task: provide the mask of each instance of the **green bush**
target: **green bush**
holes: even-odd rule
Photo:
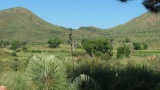
[[[17,40],[16,40],[12,42],[11,41],[11,45],[10,49],[12,50],[16,50],[18,48],[23,47],[28,43],[26,42],[21,42]]]
[[[133,43],[134,49],[135,50],[142,50],[143,49],[144,50],[148,48],[148,44],[146,43],[141,43],[135,42]]]
[[[25,51],[26,49],[27,51],[27,47],[25,45],[22,49]]]
[[[61,40],[57,38],[53,39],[49,39],[48,42],[50,48],[56,48],[61,44]]]
[[[112,53],[113,48],[112,45],[108,39],[103,39],[91,40],[83,39],[81,42],[82,46],[86,51],[88,55],[92,56],[93,54],[97,56],[100,56],[104,54],[108,54],[109,56],[113,56],[113,51]]]
[[[14,71],[17,71],[19,69],[20,65],[20,63],[18,59],[13,59],[13,60],[10,66]]]
[[[130,40],[131,39],[127,38],[125,40],[126,43],[130,42]]]
[[[140,43],[136,42],[133,43],[134,50],[142,50],[142,47]]]
[[[120,58],[129,57],[129,56],[131,52],[130,48],[128,46],[124,45],[124,46],[118,48],[117,51],[117,58]]]
[[[13,56],[17,56],[16,52],[12,52],[11,55]]]
[[[148,44],[147,43],[143,43],[143,48],[144,50],[148,48]]]
[[[39,50],[32,50],[31,53],[41,53],[43,51]]]

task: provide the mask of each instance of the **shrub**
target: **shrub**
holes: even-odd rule
[[[17,56],[16,52],[12,52],[11,55],[13,56]]]
[[[143,43],[143,48],[144,50],[148,48],[148,44],[147,43]]]
[[[49,47],[52,48],[56,48],[61,44],[61,40],[57,38],[53,39],[48,40]]]
[[[129,56],[131,52],[131,51],[128,46],[124,45],[124,46],[118,48],[117,51],[117,58],[120,58],[129,57]]]
[[[26,51],[27,49],[28,48],[24,46],[22,49]]]
[[[47,57],[43,57],[33,56],[28,65],[27,70],[27,74],[30,78],[32,84],[35,88],[35,90],[67,90],[66,87],[67,89],[66,73],[65,69],[62,64],[58,59],[57,61],[57,58],[53,56]]]
[[[41,53],[43,51],[39,50],[32,50],[31,53]]]
[[[142,50],[142,47],[140,43],[135,42],[133,43],[134,49],[135,50]]]
[[[13,60],[10,66],[14,71],[17,71],[19,69],[20,63],[18,59],[13,59]]]
[[[15,49],[22,47],[26,47],[24,46],[28,43],[26,42],[21,42],[17,40],[16,40],[12,42],[11,41],[11,45],[10,49],[13,50],[17,50]]]
[[[113,56],[113,51],[112,53],[113,48],[112,45],[108,39],[103,39],[91,40],[83,39],[81,42],[82,46],[86,51],[88,55],[92,56],[94,53],[96,56],[100,56],[104,54],[108,54],[109,56]]]
[[[96,81],[91,77],[87,75],[83,74],[81,74],[77,77],[76,77],[72,84],[72,89],[75,90],[100,90],[100,85],[98,85]]]
[[[130,42],[130,40],[131,39],[127,38],[125,40],[126,43]]]

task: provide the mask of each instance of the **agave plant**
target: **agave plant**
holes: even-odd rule
[[[54,56],[45,57],[39,56],[33,56],[30,61],[28,65],[27,71],[27,75],[28,75],[35,90],[66,90],[67,83],[65,69],[64,70],[63,66],[59,60]]]
[[[72,89],[75,90],[100,90],[100,85],[98,85],[96,81],[93,79],[91,79],[93,78],[89,76],[84,74],[79,74],[81,75],[76,78],[75,79],[72,84]]]

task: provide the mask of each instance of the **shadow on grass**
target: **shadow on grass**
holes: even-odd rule
[[[153,71],[148,67],[144,65],[140,66],[141,65],[134,65],[128,64],[125,68],[121,69],[113,67],[112,68],[109,64],[105,66],[105,65],[101,63],[97,64],[98,63],[90,61],[88,62],[84,62],[80,64],[75,67],[74,76],[74,78],[78,77],[79,75],[84,74],[90,76],[100,87],[100,89],[95,89],[93,90],[159,90],[160,88],[160,73]],[[80,88],[84,88],[87,86],[83,86]],[[81,89],[76,89],[79,90],[83,90]],[[91,86],[92,90],[94,89],[92,88]],[[91,90],[91,89],[89,89],[87,90]]]

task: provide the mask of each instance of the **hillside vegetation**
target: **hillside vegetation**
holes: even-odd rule
[[[30,11],[22,7],[15,7],[17,8],[12,8],[0,11],[0,39],[3,40],[10,41],[17,40],[31,42],[37,43],[38,42],[44,43],[47,42],[48,39],[57,37],[63,39],[67,41],[66,38],[67,36],[68,38],[69,30],[70,29],[61,26],[57,26],[49,23],[43,20]],[[99,29],[95,31],[96,30],[92,27],[93,28],[80,28],[80,29],[75,31],[74,33],[77,40],[80,40],[80,38],[87,38],[100,37],[101,35],[102,30]],[[94,30],[89,30],[92,29]],[[83,30],[80,30],[81,29]]]
[[[17,8],[12,8],[0,11],[0,40],[11,41],[15,40],[26,41],[30,43],[46,43],[48,39],[55,38],[55,37],[60,38],[64,41],[62,42],[67,42],[68,40],[68,34],[70,33],[69,28],[67,28],[60,26],[54,25],[47,22],[40,18],[30,11],[22,7],[15,7]],[[79,42],[83,39],[86,38],[103,38],[105,37],[112,38],[116,41],[122,41],[126,38],[128,38],[133,42],[146,42],[150,44],[154,44],[156,45],[160,43],[160,36],[159,38],[160,32],[160,15],[147,12],[147,13],[135,18],[128,22],[122,25],[120,25],[116,27],[108,29],[103,29],[97,28],[93,26],[87,27],[81,27],[78,29],[73,29],[73,35],[75,40]]]
[[[160,36],[159,38],[160,32],[160,16],[159,14],[155,14],[147,12],[147,13],[144,14],[138,17],[133,19],[125,24],[117,26],[117,27],[112,28],[107,31],[108,35],[107,36],[114,38],[118,39],[116,40],[121,40],[126,38],[130,38],[132,40],[130,41],[141,42],[147,42],[151,44],[152,43],[156,43],[154,44],[160,43]]]

